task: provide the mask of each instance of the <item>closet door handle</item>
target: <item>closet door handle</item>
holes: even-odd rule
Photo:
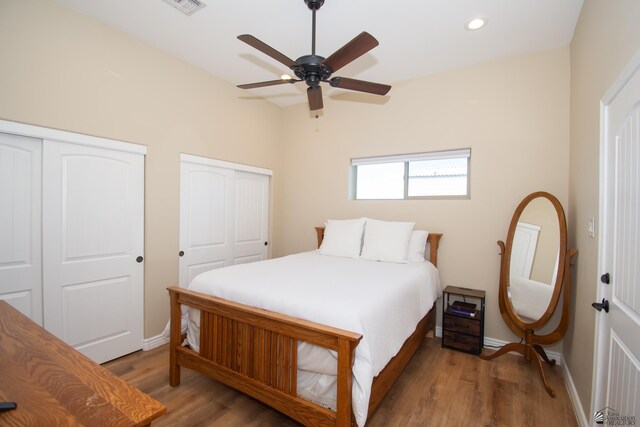
[[[140,263],[142,262],[144,258],[142,256],[138,256],[136,259],[137,262]]]
[[[179,257],[183,257],[184,255],[184,251],[180,250],[182,251],[179,251]]]

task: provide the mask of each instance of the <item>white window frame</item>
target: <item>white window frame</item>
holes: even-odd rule
[[[353,200],[395,200],[446,199],[470,199],[471,148],[460,149],[408,154],[355,158],[351,159],[350,170],[351,168],[350,198]],[[427,196],[409,196],[408,193],[409,180],[407,179],[409,171],[409,162],[448,159],[454,158],[467,158],[467,191],[465,195],[449,195]],[[383,164],[385,163],[404,163],[404,191],[403,198],[395,199],[371,199],[357,198],[357,166]]]

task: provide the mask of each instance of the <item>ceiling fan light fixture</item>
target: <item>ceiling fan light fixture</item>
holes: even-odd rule
[[[287,74],[284,74],[280,76],[281,80],[291,80],[292,78],[291,76]]]
[[[472,31],[475,31],[480,29],[484,27],[488,22],[487,18],[481,17],[477,17],[468,21],[465,25],[465,29]]]

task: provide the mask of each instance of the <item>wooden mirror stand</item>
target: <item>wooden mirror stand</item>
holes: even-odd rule
[[[523,199],[514,214],[510,225],[506,244],[502,241],[497,242],[500,248],[499,308],[502,317],[508,328],[523,340],[519,342],[506,344],[494,353],[479,356],[486,360],[491,360],[509,352],[515,351],[523,355],[528,362],[535,361],[548,394],[555,398],[555,393],[550,387],[543,369],[543,361],[551,366],[555,365],[555,361],[548,357],[542,345],[549,345],[560,341],[564,336],[568,328],[571,294],[570,290],[571,280],[570,268],[572,258],[578,253],[575,248],[567,249],[567,231],[565,215],[560,202],[551,194],[544,192],[535,192]],[[510,296],[511,276],[511,262],[515,234],[522,213],[532,200],[544,198],[551,202],[558,218],[559,234],[559,242],[555,276],[555,283],[549,283],[553,288],[547,308],[537,319],[527,319],[520,316],[515,310]],[[558,326],[551,332],[542,335],[538,335],[534,332],[548,323],[557,307],[562,292],[562,314]]]

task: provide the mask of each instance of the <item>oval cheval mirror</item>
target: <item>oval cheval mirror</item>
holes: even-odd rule
[[[499,288],[499,308],[503,319],[508,327],[523,340],[518,343],[508,343],[492,354],[480,356],[484,359],[490,360],[508,352],[515,351],[521,353],[527,361],[535,361],[541,375],[545,387],[550,396],[555,397],[555,392],[550,388],[543,369],[543,361],[552,366],[556,362],[548,357],[542,345],[550,345],[562,339],[567,331],[570,299],[570,261],[577,253],[577,249],[567,249],[567,230],[565,214],[561,204],[555,196],[546,192],[536,192],[525,197],[516,209],[509,227],[506,244],[502,241],[497,242],[501,250],[501,258]],[[561,318],[556,328],[551,332],[538,336],[535,331],[541,328],[549,322],[558,306],[562,294]]]

